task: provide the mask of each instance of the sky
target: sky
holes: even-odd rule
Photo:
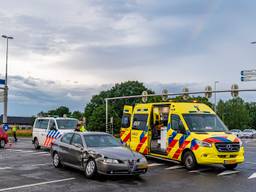
[[[217,85],[218,89],[229,89],[232,83],[237,83],[242,88],[254,88],[255,82],[240,82],[240,71],[246,69],[254,69],[256,62],[256,46],[249,43],[256,40],[255,13],[256,1],[230,0],[223,1],[219,0],[159,0],[53,0],[0,0],[0,33],[15,37],[9,43],[9,115],[29,116],[34,115],[41,111],[46,111],[61,105],[66,105],[72,110],[83,110],[85,104],[89,102],[91,96],[109,88],[116,83],[129,80],[136,80],[144,82],[146,86],[160,93],[163,88],[167,88],[170,92],[179,92],[183,87],[187,87],[192,91],[203,91],[207,85],[213,85],[215,81],[220,81]],[[4,77],[6,41],[0,38],[0,76]],[[253,93],[242,94],[245,100],[253,101],[256,99]],[[217,98],[229,98],[229,95],[221,95]]]

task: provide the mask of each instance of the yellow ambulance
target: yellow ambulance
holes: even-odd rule
[[[193,102],[171,102],[155,103],[145,103],[137,104],[134,106],[124,106],[120,136],[122,142],[127,144],[132,150],[139,152],[147,156],[181,162],[188,170],[192,170],[196,168],[198,164],[222,164],[227,169],[234,169],[236,166],[244,161],[244,149],[240,139],[230,133],[225,125],[211,108],[205,104]]]

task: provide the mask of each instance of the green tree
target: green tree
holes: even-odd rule
[[[217,112],[224,122],[229,128],[230,129],[242,129],[242,130],[248,127],[249,121],[250,119],[249,112],[244,101],[241,98],[237,97],[224,102],[220,100],[218,103],[217,109],[218,111]]]
[[[88,130],[103,131],[105,131],[105,98],[115,97],[120,96],[141,95],[142,91],[146,90],[149,94],[153,94],[155,93],[151,90],[147,89],[144,85],[144,84],[137,81],[129,81],[118,84],[116,84],[109,90],[100,92],[98,95],[93,96],[89,103],[86,105],[84,113],[87,120],[87,126]],[[121,119],[124,105],[133,105],[136,103],[141,102],[141,98],[138,98],[134,99],[125,99],[109,101],[109,115],[113,117],[114,119],[114,128],[115,132],[118,132],[121,125]],[[160,98],[150,98],[149,97],[148,102],[153,102]]]
[[[79,119],[77,120],[82,120],[83,116],[84,116],[82,112],[78,111],[74,111],[71,116],[74,118]]]
[[[70,111],[68,107],[62,106],[58,107],[57,109],[53,110],[49,110],[47,114],[51,116],[56,116],[63,117],[65,115],[69,116],[70,115]]]
[[[246,107],[249,112],[249,124],[248,122],[249,127],[254,128],[255,130],[256,126],[256,102],[252,102],[250,103],[246,103]]]

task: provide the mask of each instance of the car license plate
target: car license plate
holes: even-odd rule
[[[226,160],[225,159],[224,164],[236,164],[236,160]]]

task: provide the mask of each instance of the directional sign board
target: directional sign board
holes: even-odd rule
[[[4,124],[3,127],[3,128],[6,132],[7,130],[8,132],[9,126],[8,124]]]
[[[0,79],[0,85],[5,85],[5,80],[4,79]]]
[[[256,76],[243,76],[245,77],[241,77],[241,81],[256,81]]]
[[[241,71],[241,81],[244,81],[242,82],[247,81],[256,81],[256,70],[255,69],[253,70],[245,70]]]

